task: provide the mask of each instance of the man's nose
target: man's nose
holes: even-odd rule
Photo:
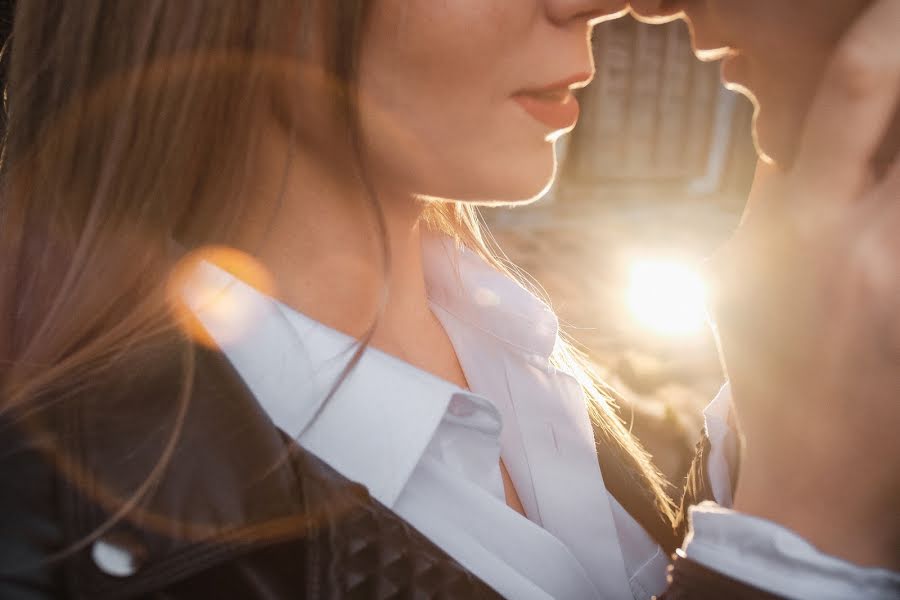
[[[549,16],[556,23],[569,23],[575,21],[595,22],[624,14],[628,7],[628,0],[545,0]]]

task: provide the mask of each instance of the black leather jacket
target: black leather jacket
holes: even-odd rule
[[[46,394],[46,407],[34,414],[4,413],[0,433],[0,599],[209,598],[297,599],[302,598],[495,598],[496,593],[388,509],[373,500],[364,488],[345,479],[284,435],[269,420],[222,354],[196,347],[186,365],[177,346],[166,346],[135,364],[117,370],[115,378],[75,390]],[[606,480],[619,501],[669,550],[681,541],[653,508],[652,499],[616,456],[600,457]],[[124,550],[130,560],[112,569],[103,552]],[[189,394],[180,389],[185,379],[194,379]]]

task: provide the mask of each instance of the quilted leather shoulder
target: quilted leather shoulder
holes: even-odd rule
[[[66,578],[64,597],[77,598],[286,598],[498,598],[494,591],[386,507],[374,500],[365,488],[346,479],[291,440],[272,424],[222,355],[205,349],[191,347],[193,368],[184,368],[179,347],[154,355],[156,361],[59,403],[61,430],[52,432],[59,443],[54,504],[60,507],[61,530],[67,532],[62,544],[73,549],[59,565]],[[180,395],[184,381],[192,373],[191,394]]]

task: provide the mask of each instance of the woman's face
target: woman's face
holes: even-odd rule
[[[779,162],[789,163],[793,157],[804,120],[830,55],[841,36],[871,0],[631,0],[632,9],[640,16],[663,17],[683,12],[690,22],[695,50],[710,50],[730,48],[735,52],[723,62],[723,78],[731,85],[749,93],[757,100],[759,111],[756,126],[757,143],[762,152]]]
[[[400,189],[425,196],[464,201],[513,201],[530,199],[540,194],[552,179],[555,169],[554,140],[574,126],[579,108],[570,90],[587,84],[594,72],[589,36],[592,23],[626,9],[626,0],[381,0],[375,4],[361,48],[359,79],[363,125],[375,170]]]

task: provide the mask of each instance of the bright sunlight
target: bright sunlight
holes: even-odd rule
[[[632,313],[641,325],[660,334],[670,336],[694,334],[702,330],[706,322],[705,300],[706,292],[704,282],[698,273],[687,264],[665,260],[645,260],[637,260],[631,267],[628,294],[628,304]]]

